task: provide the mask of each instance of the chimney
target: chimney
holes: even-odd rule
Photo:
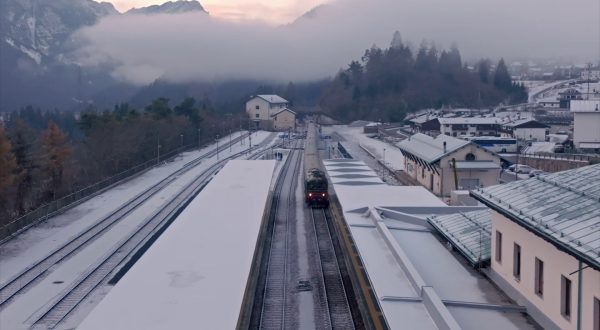
[[[443,150],[445,154],[447,151],[447,143],[445,140],[443,143]]]

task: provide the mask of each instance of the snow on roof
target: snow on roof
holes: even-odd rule
[[[379,302],[385,320],[391,329],[402,329],[477,328],[481,326],[481,319],[483,313],[489,329],[528,329],[532,327],[520,313],[509,315],[504,311],[488,309],[484,305],[505,302],[502,294],[488,281],[474,270],[464,266],[432,233],[426,217],[436,214],[466,212],[484,209],[480,207],[450,207],[424,188],[419,186],[388,186],[384,184],[372,186],[350,186],[331,181],[342,209],[344,217],[373,290],[374,296]],[[324,164],[330,178],[349,173],[335,173],[339,168],[360,170],[362,166],[340,167],[337,160],[327,160]],[[471,302],[480,307],[468,308],[455,306],[447,307],[442,301]],[[376,176],[372,170],[349,174]],[[509,305],[520,312],[519,306]],[[365,164],[353,160],[354,164]],[[365,180],[361,176],[354,180]]]
[[[273,173],[275,161],[231,160],[189,205],[122,279],[116,285],[77,329],[124,329],[183,329],[197,327],[212,329],[232,329],[236,328],[248,279]]]
[[[523,153],[554,153],[554,151],[556,147],[556,143],[554,142],[532,142],[531,145],[526,147],[523,151]]]
[[[447,239],[452,243],[455,248],[463,254],[472,265],[482,262],[490,260],[491,242],[491,212],[488,208],[483,210],[445,215],[435,215],[428,218],[429,223],[435,228]]]
[[[447,124],[452,125],[488,125],[497,124],[500,122],[499,118],[493,117],[458,117],[450,118],[444,117],[442,118],[438,118],[439,123],[443,125]]]
[[[271,95],[257,95],[256,97],[262,98],[263,99],[268,102],[272,104],[289,103],[287,100],[277,95],[273,95],[275,94]]]
[[[575,113],[582,112],[595,112],[600,113],[600,100],[571,100],[570,103],[570,111]]]
[[[539,122],[532,118],[526,118],[522,119],[518,119],[508,123],[505,123],[504,126],[512,128],[518,128],[522,126],[535,126],[541,128],[548,128],[548,126]]]
[[[397,144],[401,151],[409,153],[429,163],[433,163],[444,156],[453,152],[471,143],[470,142],[442,134],[435,138],[421,133],[417,133]],[[446,144],[446,148],[444,148],[444,141]]]
[[[522,180],[471,191],[471,195],[496,211],[594,268],[600,270],[600,199],[600,164],[536,177],[526,180]]]
[[[288,108],[285,108],[272,114],[271,117],[274,117],[278,115],[283,112],[287,112],[286,111],[291,113],[295,115],[296,115],[296,112]]]

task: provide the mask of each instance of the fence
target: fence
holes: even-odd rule
[[[2,243],[24,230],[34,225],[66,210],[84,202],[113,186],[129,179],[157,165],[157,159],[152,159],[103,180],[45,204],[32,211],[21,216],[0,227],[0,243]],[[198,146],[194,144],[177,148],[161,156],[161,161],[165,161],[171,159],[181,152]]]
[[[574,161],[588,162],[588,163],[600,161],[600,155],[579,154],[559,153],[561,154],[553,153],[524,153],[519,155],[519,157],[527,157],[547,159]]]

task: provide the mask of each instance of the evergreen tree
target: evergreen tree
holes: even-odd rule
[[[146,112],[150,114],[155,118],[159,119],[166,118],[170,117],[172,115],[172,111],[169,105],[169,99],[163,97],[159,97],[161,98],[156,99],[149,105],[145,108]]]
[[[494,75],[494,81],[493,79],[494,86],[503,91],[509,92],[513,89],[512,80],[507,68],[503,59],[501,58],[496,68]]]
[[[478,62],[477,69],[481,82],[485,83],[489,83],[490,65],[490,64],[489,60],[483,59]]]
[[[196,101],[193,97],[188,97],[181,102],[181,104],[177,105],[174,109],[175,114],[178,115],[187,117],[195,126],[198,126],[201,119],[198,107],[196,107]]]

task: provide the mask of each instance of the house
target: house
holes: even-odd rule
[[[250,98],[246,104],[246,112],[251,121],[255,123],[255,127],[266,130],[275,130],[287,129],[291,127],[295,129],[296,113],[288,108],[290,102],[278,95],[257,95]],[[278,117],[280,121],[288,122],[284,124],[275,125],[275,121]],[[293,125],[289,124],[290,119],[288,118],[293,115],[294,121]],[[287,110],[286,113],[282,113],[283,110]],[[275,126],[280,127],[280,129],[276,129]]]
[[[558,96],[559,106],[561,108],[570,108],[570,105],[573,100],[581,100],[582,98],[581,91],[580,93],[577,89],[571,88],[570,88],[563,91],[559,92],[559,98]]]
[[[549,126],[548,126],[533,119],[520,119],[504,124],[503,127],[504,132],[509,134],[513,137],[519,140],[528,141],[534,141],[538,142],[542,141],[546,141],[546,138],[549,132]]]
[[[574,116],[574,120],[573,137],[574,147],[578,149],[584,149],[589,150],[600,149],[600,100],[576,100],[571,102],[571,111]]]
[[[295,130],[296,126],[296,113],[288,108],[285,108],[271,115],[272,124],[272,128],[276,131],[282,131]]]
[[[499,118],[495,117],[456,117],[452,118],[437,118],[439,125],[439,130],[441,134],[457,137],[464,136],[494,136],[499,135],[501,127]]]
[[[584,167],[470,191],[473,197],[492,209],[491,267],[487,275],[508,295],[520,305],[526,306],[528,313],[545,329],[600,329],[600,164]]]
[[[452,190],[471,189],[476,187],[493,185],[497,183],[500,172],[500,157],[496,154],[471,142],[442,134],[434,138],[420,132],[397,144],[398,148],[403,151],[406,173],[422,185],[438,196],[450,196]]]

